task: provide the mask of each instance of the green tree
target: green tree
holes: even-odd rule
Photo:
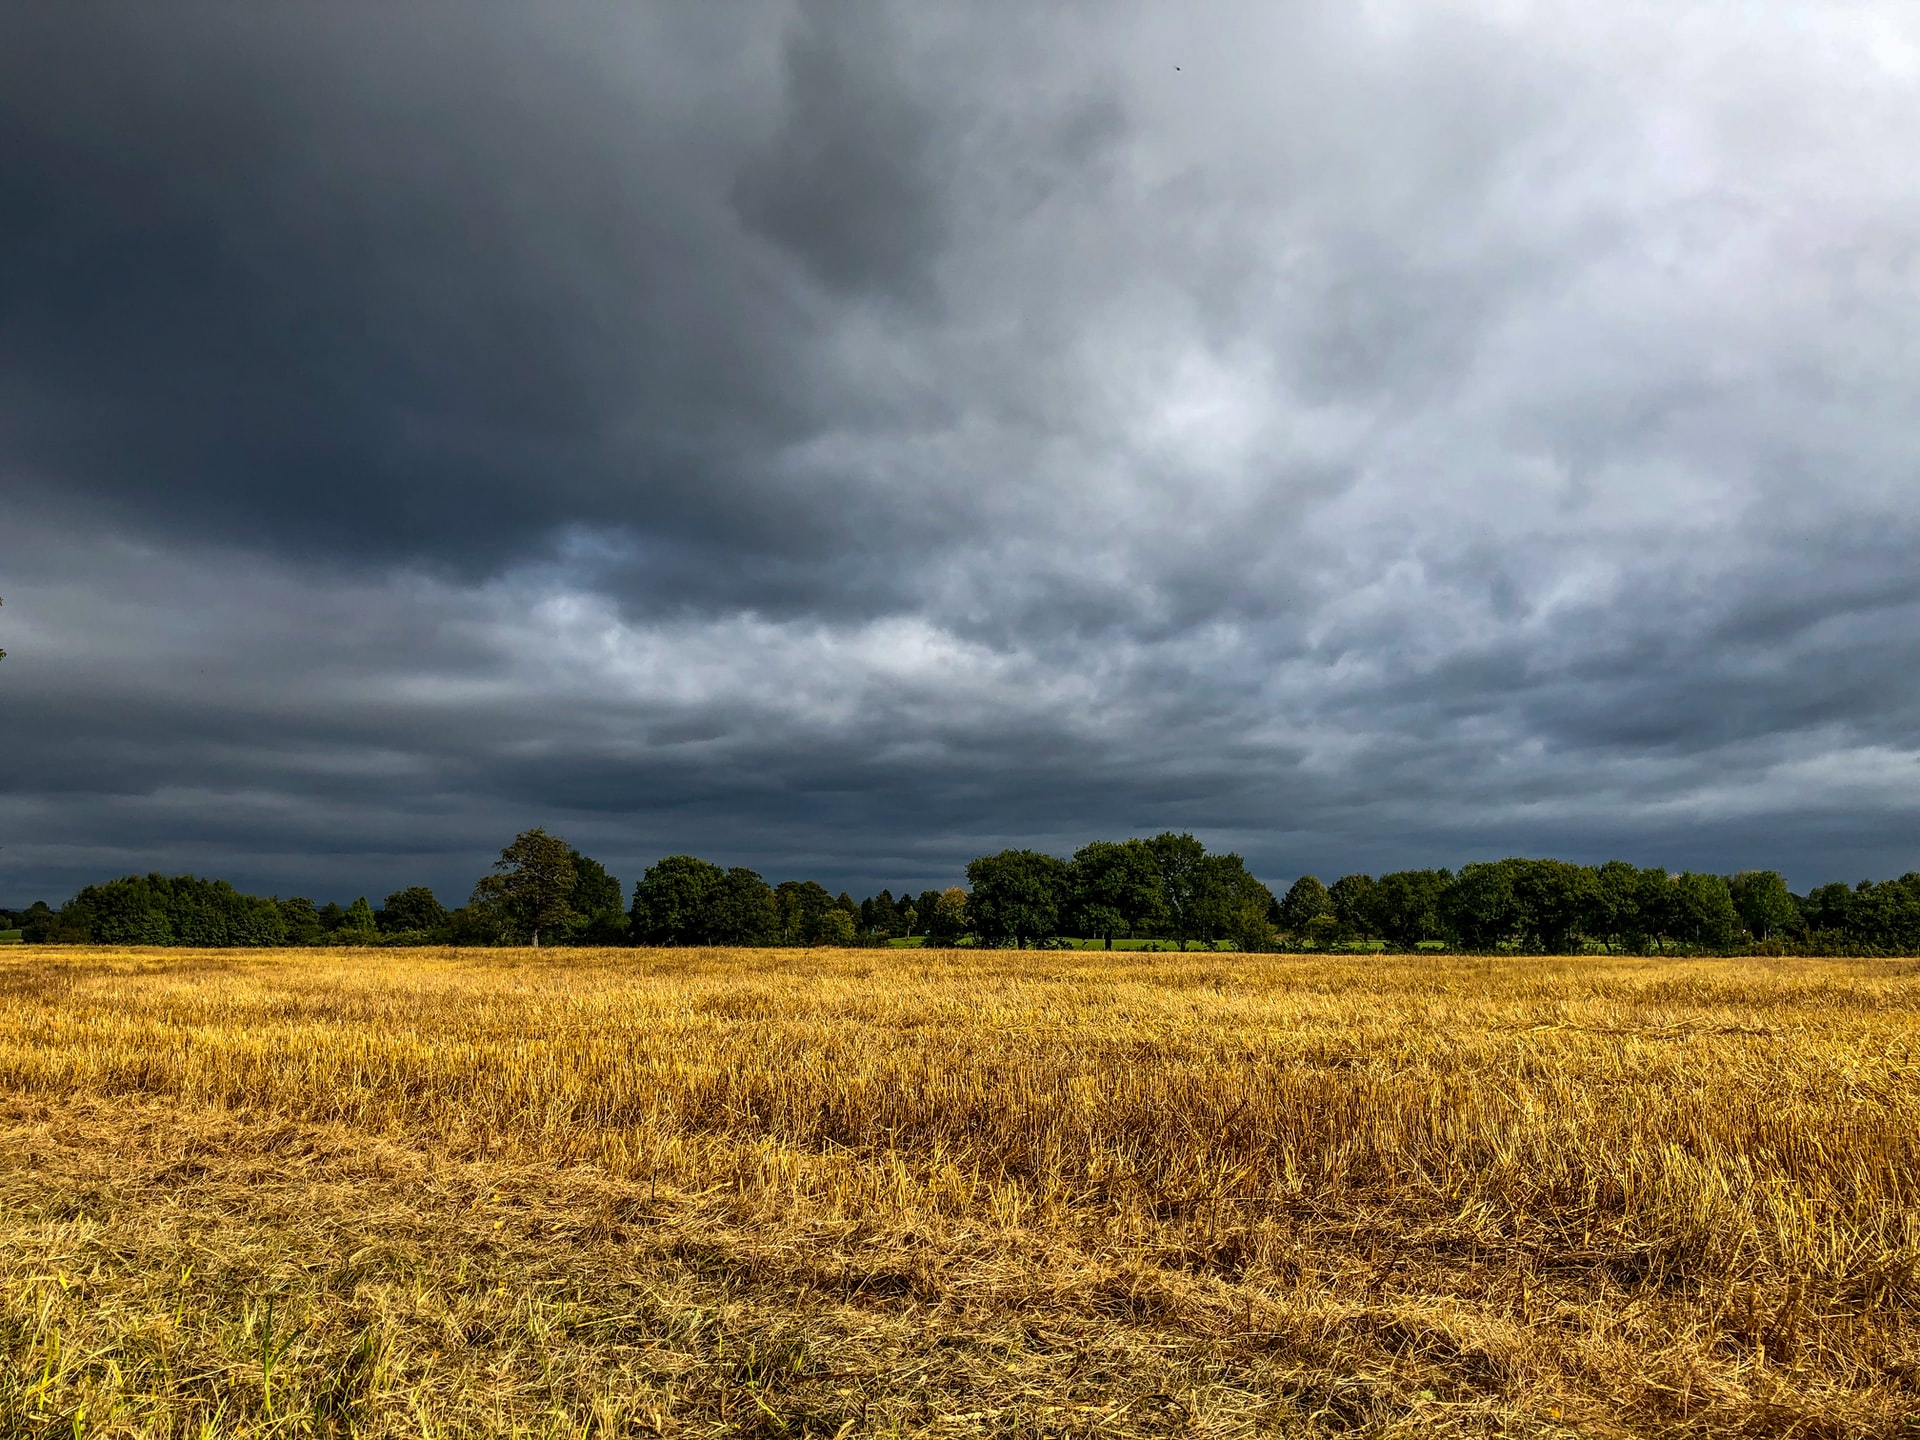
[[[731,867],[710,892],[707,936],[713,944],[757,946],[772,944],[779,932],[780,917],[773,890],[757,872],[744,867]]]
[[[1442,907],[1453,877],[1447,869],[1393,871],[1380,877],[1366,897],[1367,927],[1399,949],[1410,950],[1423,941],[1444,938]]]
[[[829,946],[849,946],[853,944],[856,932],[856,915],[836,904],[821,914],[813,943]]]
[[[568,853],[577,877],[568,903],[576,918],[568,925],[567,939],[574,944],[606,945],[624,942],[629,926],[625,898],[619,881],[598,862],[575,848]]]
[[[1514,892],[1514,862],[1474,862],[1461,868],[1448,890],[1444,906],[1446,920],[1466,948],[1485,952],[1513,939],[1519,929],[1521,916]]]
[[[1372,935],[1371,916],[1371,898],[1376,882],[1368,874],[1353,874],[1339,878],[1328,890],[1329,903],[1346,939]]]
[[[378,927],[372,907],[365,896],[360,896],[347,909],[345,919],[340,929],[355,936],[370,939],[376,935]]]
[[[954,886],[937,893],[927,904],[929,918],[926,931],[927,944],[937,946],[950,946],[956,944],[970,930],[969,896],[964,889]]]
[[[63,928],[100,944],[169,946],[177,942],[167,902],[170,897],[166,877],[152,874],[143,877],[131,876],[85,887],[62,907]]]
[[[1630,940],[1638,942],[1647,932],[1640,923],[1639,908],[1640,881],[1638,869],[1626,861],[1614,860],[1599,866],[1595,879],[1594,926],[1597,934],[1607,945],[1610,951],[1617,945]]]
[[[1135,928],[1159,916],[1163,908],[1159,870],[1147,842],[1132,839],[1122,842],[1093,841],[1076,852],[1070,863],[1069,882],[1071,919],[1077,933],[1104,937],[1106,949],[1111,950],[1115,932],[1132,933]]]
[[[1740,918],[1725,879],[1719,875],[1685,872],[1673,878],[1674,935],[1688,943],[1724,949],[1734,944],[1741,932]]]
[[[1012,941],[1023,949],[1030,941],[1059,934],[1062,908],[1069,898],[1067,862],[1034,850],[1008,850],[969,861],[966,871],[970,889],[969,910],[976,935],[987,942]]]
[[[1884,882],[1875,887],[1879,901],[1877,920],[1880,928],[1875,943],[1879,948],[1905,953],[1920,950],[1920,872],[1908,872],[1896,880]]]
[[[1578,938],[1601,928],[1598,874],[1595,869],[1557,860],[1509,860],[1513,876],[1513,892],[1522,931],[1531,937],[1543,952],[1556,955],[1577,949]]]
[[[1855,886],[1847,908],[1847,918],[1842,947],[1849,949],[1877,949],[1877,939],[1884,927],[1879,888],[1872,881],[1863,879]]]
[[[1202,933],[1211,940],[1229,938],[1243,951],[1257,952],[1271,950],[1274,941],[1273,928],[1269,916],[1276,903],[1267,886],[1248,871],[1240,854],[1229,852],[1208,857],[1208,863],[1213,871],[1209,907],[1199,918],[1204,926]]]
[[[206,880],[191,875],[171,876],[152,873],[145,876],[129,876],[84,888],[59,912],[58,939],[110,944],[179,945],[214,947],[279,945],[286,941],[286,926],[279,906],[274,900],[243,894],[225,880]]]
[[[1841,938],[1836,948],[1873,953],[1908,952],[1920,947],[1920,874],[1910,872],[1896,880],[1880,882],[1861,881],[1836,909],[1841,925],[1833,927]],[[1845,887],[1821,887],[1825,890],[1837,890]]]
[[[90,934],[75,931],[61,911],[55,911],[44,901],[35,901],[16,919],[24,942],[30,944],[73,942],[84,943],[91,939]]]
[[[711,943],[715,895],[726,879],[725,872],[714,864],[689,855],[666,856],[646,870],[634,889],[630,917],[632,935],[638,943],[678,945]]]
[[[537,826],[521,833],[502,850],[493,875],[483,877],[475,886],[472,904],[495,906],[515,934],[526,935],[537,948],[542,933],[557,934],[576,918],[570,902],[578,879],[567,842]]]
[[[1634,918],[1637,927],[1636,948],[1644,950],[1646,943],[1651,942],[1656,951],[1661,951],[1664,942],[1675,934],[1677,912],[1674,879],[1663,867],[1644,867],[1637,872]]]
[[[1321,916],[1331,916],[1332,908],[1326,886],[1315,876],[1305,875],[1295,881],[1278,907],[1280,927],[1298,940],[1307,940],[1312,923]]]
[[[1727,884],[1741,921],[1754,940],[1765,941],[1788,933],[1799,928],[1801,916],[1783,879],[1776,871],[1743,871],[1733,876]]]
[[[861,902],[859,908],[860,925],[863,933],[878,937],[890,937],[904,932],[902,917],[890,890],[884,888],[875,895]]]
[[[297,896],[284,900],[274,900],[282,918],[283,933],[289,945],[308,945],[316,941],[323,932],[319,913],[311,899],[303,896]]]
[[[1843,934],[1851,929],[1855,890],[1840,881],[1817,887],[1809,892],[1802,907],[1808,930],[1816,934],[1833,935]]]
[[[1208,927],[1217,922],[1222,900],[1219,869],[1211,863],[1202,843],[1189,833],[1164,832],[1146,843],[1159,875],[1163,922],[1184,952],[1189,939],[1208,933]]]
[[[437,934],[444,930],[448,913],[429,887],[415,886],[388,895],[378,916],[383,929],[390,933]]]
[[[498,903],[468,903],[452,911],[448,915],[445,931],[448,943],[457,946],[491,946],[504,943],[509,937],[509,922]]]
[[[775,890],[778,944],[811,945],[818,941],[826,912],[835,908],[833,898],[824,887],[813,881],[782,881]]]

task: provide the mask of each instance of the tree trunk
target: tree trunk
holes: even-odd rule
[[[1110,952],[1113,948],[1113,936],[1111,931],[1105,933],[1105,949]]]
[[[536,928],[532,933],[532,944],[534,948],[539,948],[539,932]]]

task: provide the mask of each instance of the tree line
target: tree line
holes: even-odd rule
[[[1622,860],[1591,867],[1550,859],[1512,858],[1443,869],[1348,875],[1327,887],[1311,875],[1296,882],[1275,908],[1275,928],[1312,948],[1374,941],[1398,949],[1434,948],[1571,954],[1595,948],[1627,952],[1758,949],[1830,954],[1909,953],[1920,949],[1920,872],[1889,881],[1827,884],[1797,896],[1775,871],[1744,871],[1730,876],[1635,866]]]
[[[1212,853],[1189,833],[1088,843],[1068,858],[1014,848],[969,861],[964,884],[858,900],[811,881],[768,882],[756,872],[678,854],[647,868],[629,895],[602,865],[541,827],[515,837],[463,906],[449,911],[426,886],[398,890],[376,908],[363,896],[349,905],[246,895],[224,881],[149,873],[88,886],[58,911],[40,902],[23,912],[0,911],[0,929],[18,928],[27,941],[210,946],[417,944],[858,945],[903,939],[929,945],[1050,946],[1079,941],[1231,944],[1242,950],[1419,949],[1553,953],[1760,949],[1835,954],[1920,952],[1920,872],[1887,881],[1824,885],[1797,896],[1777,872],[1677,873],[1615,861],[1596,866],[1522,857],[1436,869],[1345,875],[1329,885],[1309,874],[1277,897],[1232,853]]]

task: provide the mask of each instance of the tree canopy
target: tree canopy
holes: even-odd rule
[[[1132,839],[1122,842],[1094,841],[1076,851],[1070,863],[1070,908],[1078,932],[1103,938],[1109,950],[1116,933],[1127,933],[1162,914],[1162,899],[1159,867],[1151,847],[1144,840]]]
[[[501,852],[493,874],[482,878],[475,886],[471,904],[497,912],[511,929],[539,946],[541,934],[559,932],[577,917],[571,903],[578,877],[571,848],[560,838],[549,834],[542,826],[519,833]]]
[[[1056,857],[1032,850],[1007,850],[969,862],[966,873],[971,890],[968,906],[974,931],[988,941],[1009,940],[1020,946],[1059,934],[1063,908],[1069,900],[1068,866]]]
[[[349,902],[244,895],[228,882],[191,876],[133,875],[86,886],[64,906],[0,912],[26,942],[220,946],[409,944],[938,945],[1133,944],[1231,944],[1241,950],[1426,947],[1534,953],[1720,951],[1756,946],[1831,954],[1920,954],[1920,872],[1881,882],[1830,883],[1796,896],[1777,871],[1748,869],[1729,876],[1609,861],[1597,866],[1520,856],[1437,868],[1342,876],[1331,888],[1304,874],[1278,900],[1236,854],[1211,852],[1190,832],[1088,842],[1067,860],[1029,848],[978,856],[965,867],[969,887],[883,888],[861,901],[809,879],[770,884],[756,871],[683,854],[665,856],[646,869],[627,902],[617,879],[595,860],[538,826],[515,837],[463,908],[449,912],[425,885],[393,890],[377,911],[363,895]]]

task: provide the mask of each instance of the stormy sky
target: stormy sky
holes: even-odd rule
[[[1920,867],[1920,13],[1911,4],[1101,3],[1045,5],[9,6],[0,19],[0,903],[23,905],[125,871],[187,870],[325,900],[426,882],[457,902],[515,829],[545,823],[631,880],[673,850],[855,890],[948,883],[981,851],[1188,828],[1272,881],[1531,853],[1706,869],[1781,868],[1796,887]]]

